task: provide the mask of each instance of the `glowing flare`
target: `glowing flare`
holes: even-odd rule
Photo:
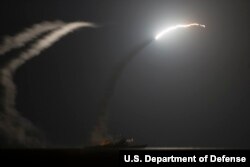
[[[187,24],[183,25],[185,24],[181,24],[173,26],[172,26],[164,30],[158,34],[155,38],[155,40],[158,40],[159,39],[167,33],[174,30],[181,28],[187,28],[192,26],[196,26],[200,27],[205,28],[205,25],[200,24],[196,23],[190,23],[192,24]]]

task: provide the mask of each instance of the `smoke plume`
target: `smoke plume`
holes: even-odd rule
[[[15,107],[16,87],[13,81],[13,76],[18,68],[29,60],[38,55],[44,50],[50,47],[64,36],[73,31],[83,27],[95,27],[95,25],[91,23],[85,22],[75,22],[64,24],[61,22],[56,22],[53,24],[46,22],[34,26],[30,29],[28,29],[14,37],[8,38],[16,42],[12,44],[11,40],[5,40],[3,47],[0,48],[0,53],[5,53],[11,49],[23,46],[26,42],[30,41],[35,38],[40,34],[48,31],[53,30],[42,38],[39,39],[31,45],[31,47],[5,64],[0,71],[1,100],[0,107],[0,147],[39,147],[43,146],[43,142],[39,134],[39,130],[31,124],[28,120],[24,118],[16,111]]]
[[[138,45],[126,56],[124,60],[119,63],[121,64],[117,64],[116,68],[112,69],[113,73],[109,80],[102,99],[101,100],[99,105],[99,109],[100,111],[96,126],[94,128],[91,135],[91,141],[93,145],[97,145],[103,143],[108,137],[109,139],[108,129],[107,122],[108,124],[109,111],[108,106],[110,101],[114,94],[116,85],[123,72],[123,71],[129,63],[134,58],[145,48],[152,42],[152,39],[148,40],[147,40],[142,43]]]
[[[5,37],[5,38],[0,46],[0,55],[2,55],[8,52],[13,49],[23,47],[26,43],[31,41],[44,33],[58,28],[66,24],[61,21],[50,22],[46,21],[39,24],[36,24],[34,25],[30,28],[25,29],[24,31],[12,37],[12,36]]]

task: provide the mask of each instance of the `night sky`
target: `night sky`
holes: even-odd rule
[[[16,109],[43,132],[49,147],[81,147],[90,145],[90,135],[97,121],[99,110],[98,104],[103,96],[107,83],[113,72],[114,66],[121,61],[134,49],[144,41],[153,38],[162,29],[174,24],[198,22],[206,25],[206,29],[194,28],[176,31],[158,41],[154,41],[140,52],[128,65],[124,70],[117,83],[114,95],[109,104],[109,118],[108,123],[110,136],[116,136],[133,137],[138,144],[146,144],[150,146],[177,147],[235,147],[250,148],[250,86],[250,2],[246,0],[124,0],[71,0],[51,1],[43,0],[35,1],[31,0],[13,1],[0,1],[1,39],[6,35],[13,35],[34,24],[47,20],[51,21],[60,20],[67,22],[76,21],[87,21],[95,23],[100,27],[93,29],[84,28],[68,35],[47,50],[18,69],[14,79],[18,89]]]

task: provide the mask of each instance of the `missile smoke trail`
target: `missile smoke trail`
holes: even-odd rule
[[[91,23],[83,22],[72,22],[74,23],[69,23],[64,26],[61,28],[52,32],[45,36],[45,37],[34,44],[33,43],[32,47],[25,52],[24,52],[17,58],[12,61],[6,65],[6,69],[11,72],[14,73],[16,70],[18,68],[27,61],[32,58],[39,55],[42,51],[46,49],[62,38],[64,36],[73,31],[83,27],[95,27],[95,25]]]
[[[159,39],[167,33],[174,30],[181,28],[188,28],[194,26],[196,26],[204,28],[207,26],[200,24],[196,23],[192,23],[190,24],[181,24],[173,26],[170,27],[164,30],[157,35],[156,34],[155,40],[158,40]]]
[[[2,101],[0,108],[2,112],[0,114],[0,141],[5,141],[10,147],[14,144],[25,147],[41,147],[41,142],[38,134],[38,130],[27,120],[20,115],[16,110],[15,107],[16,87],[13,81],[13,76],[18,68],[29,60],[38,55],[44,50],[50,47],[64,36],[73,31],[83,27],[95,27],[95,25],[91,23],[85,22],[73,22],[64,25],[57,29],[44,36],[43,38],[39,39],[28,49],[15,58],[11,59],[0,71],[0,86],[2,87],[1,92],[2,97],[1,102]],[[22,41],[29,41],[35,36],[31,34],[30,38],[26,38],[26,39]],[[0,147],[7,147],[4,145],[2,146],[0,142]],[[16,37],[12,38],[16,40]],[[8,48],[14,48],[13,46]]]
[[[150,39],[145,41],[137,46],[126,56],[124,60],[119,63],[112,71],[114,72],[108,82],[108,84],[105,90],[103,97],[100,102],[99,106],[100,112],[97,122],[97,124],[94,128],[91,135],[91,141],[93,145],[99,145],[106,142],[104,141],[109,138],[108,131],[107,122],[108,124],[108,117],[109,113],[108,104],[113,96],[115,91],[115,87],[123,71],[132,59],[134,58],[145,48],[154,40]]]
[[[39,24],[36,24],[34,25],[30,28],[25,29],[24,31],[18,34],[13,37],[5,37],[5,38],[0,46],[0,55],[2,55],[8,52],[13,49],[18,48],[19,48],[25,45],[26,43],[31,41],[39,36],[44,33],[58,28],[65,24],[66,23],[64,23],[60,21],[48,22],[50,21],[46,21]]]

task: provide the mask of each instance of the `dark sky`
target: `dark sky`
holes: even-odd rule
[[[51,145],[71,147],[87,145],[91,130],[95,125],[98,113],[98,104],[103,95],[108,80],[112,73],[113,67],[138,45],[149,38],[153,38],[156,33],[169,25],[196,22],[207,25],[206,29],[193,28],[174,32],[167,38],[154,42],[146,48],[128,65],[117,83],[114,96],[110,102],[109,129],[111,135],[121,135],[127,137],[133,137],[137,143],[151,146],[220,147],[245,147],[250,148],[250,112],[250,79],[249,75],[250,69],[250,2],[246,0],[150,0],[87,0],[35,1],[31,0],[13,1],[0,1],[0,17],[1,21],[0,36],[13,35],[27,27],[45,20],[62,20],[67,22],[80,20],[93,22],[102,26],[96,29],[82,29],[65,37],[53,46],[20,68],[15,75],[15,81],[18,87],[17,106],[18,111],[42,131]]]

